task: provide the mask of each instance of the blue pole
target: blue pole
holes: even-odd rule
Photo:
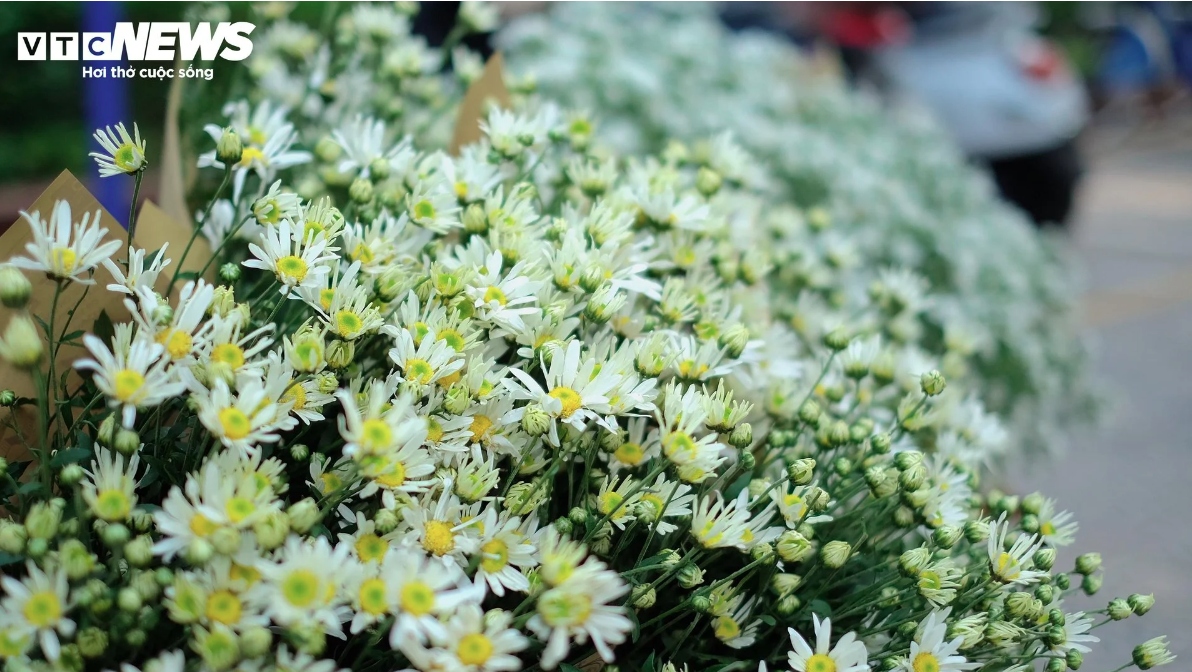
[[[130,133],[133,119],[129,118],[128,91],[127,80],[114,78],[109,75],[102,78],[83,78],[84,111],[88,145],[95,151],[103,151],[90,135],[94,130],[121,122],[125,123]],[[128,178],[120,176],[99,179],[93,160],[88,159],[88,186],[103,206],[119,220],[121,227],[127,227],[126,219],[131,199],[132,181]],[[112,32],[116,23],[122,18],[122,7],[120,2],[82,2],[82,30],[86,32]],[[127,62],[120,61],[119,66],[127,68]],[[109,68],[117,63],[105,62]]]

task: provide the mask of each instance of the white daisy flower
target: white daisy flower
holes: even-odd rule
[[[638,520],[643,520],[656,527],[658,535],[667,535],[679,527],[673,523],[667,522],[666,518],[686,518],[692,514],[691,505],[696,500],[696,495],[692,493],[692,487],[680,481],[670,481],[665,473],[658,476],[652,486],[642,492],[636,506],[636,513]]]
[[[478,553],[480,560],[475,576],[475,581],[478,585],[485,584],[492,593],[498,596],[504,596],[506,590],[526,593],[531,585],[523,572],[537,565],[536,548],[522,529],[522,519],[515,516],[499,516],[495,507],[490,506],[486,509],[479,528],[482,532]]]
[[[24,211],[20,212],[30,227],[34,239],[24,247],[28,256],[14,256],[7,262],[13,266],[34,271],[41,271],[58,280],[68,279],[83,284],[94,284],[94,280],[84,276],[123,246],[119,239],[102,242],[108,230],[99,226],[100,212],[84,213],[82,220],[73,224],[70,202],[62,200],[55,203],[49,220],[43,220],[37,210],[31,214]]]
[[[958,637],[949,642],[945,641],[947,630],[947,618],[951,608],[938,611],[933,611],[923,622],[910,646],[909,656],[902,661],[902,668],[908,672],[960,672],[981,667],[980,662],[967,662],[965,657],[957,654],[960,646],[964,642],[964,637]]]
[[[478,269],[478,274],[467,289],[477,311],[477,319],[489,321],[515,333],[525,328],[523,317],[539,313],[536,294],[542,283],[530,279],[525,273],[526,265],[520,261],[502,275],[503,259],[501,251],[493,251],[488,255],[482,268]]]
[[[726,503],[718,490],[714,490],[699,499],[693,512],[690,533],[704,548],[736,548],[744,551],[746,544],[745,538],[750,526],[751,516],[749,509],[749,493],[747,489],[741,491],[737,498]]]
[[[456,672],[512,672],[521,668],[522,664],[516,653],[528,647],[529,640],[512,626],[512,613],[496,610],[485,613],[477,604],[463,604],[444,624],[443,632],[432,634],[430,641],[434,648],[426,649],[414,641],[403,649],[418,669],[438,669]]]
[[[297,288],[322,288],[323,278],[330,270],[329,263],[336,257],[326,252],[327,241],[312,234],[303,239],[297,237],[298,233],[290,222],[283,220],[278,226],[266,228],[262,233],[259,244],[250,242],[249,249],[254,258],[244,261],[242,266],[261,269],[272,273],[281,286],[280,293],[288,295]]]
[[[125,297],[124,304],[142,333],[154,335],[154,340],[164,346],[169,359],[177,366],[188,366],[195,363],[194,353],[203,346],[211,324],[206,320],[208,310],[214,298],[215,287],[202,279],[187,282],[179,292],[177,305],[173,307],[164,299],[147,287],[137,289],[136,301]],[[165,320],[161,319],[162,312],[170,317]]]
[[[506,383],[515,398],[535,400],[552,416],[549,438],[552,445],[559,446],[558,423],[565,423],[580,432],[592,418],[611,432],[616,430],[602,415],[609,411],[607,394],[619,381],[616,373],[602,368],[597,372],[598,360],[582,355],[582,342],[573,339],[566,347],[555,352],[544,374],[545,387],[528,374],[518,369],[510,369],[510,373],[522,384]],[[525,407],[515,410],[511,418],[519,420]]]
[[[276,404],[269,400],[264,382],[255,378],[242,378],[238,383],[235,395],[223,380],[215,380],[213,386],[209,389],[195,383],[190,385],[193,399],[197,406],[199,420],[211,435],[227,447],[251,454],[259,451],[259,444],[279,441],[278,427],[273,424],[277,416]]]
[[[256,565],[262,576],[261,589],[253,594],[254,602],[275,622],[284,626],[315,626],[334,636],[343,638],[342,625],[349,613],[344,601],[345,592],[343,588],[345,573],[327,570],[348,566],[350,547],[346,544],[338,544],[334,547],[323,537],[307,539],[291,535],[274,560],[263,560]]]
[[[82,485],[82,494],[91,511],[97,518],[109,522],[120,522],[128,519],[137,503],[136,489],[138,482],[136,475],[139,465],[139,457],[135,454],[130,457],[126,467],[121,456],[99,446],[96,450],[96,457],[87,473],[89,477]]]
[[[465,362],[446,341],[434,338],[434,333],[422,339],[420,345],[415,346],[413,336],[408,329],[387,325],[381,331],[395,338],[395,346],[389,350],[389,357],[402,372],[406,380],[422,386],[430,385],[447,376],[454,374],[464,367]]]
[[[145,264],[145,258],[148,251],[130,246],[126,273],[121,265],[116,264],[109,259],[102,260],[102,265],[109,271],[116,283],[107,285],[109,291],[117,292],[136,296],[142,287],[152,289],[156,284],[158,277],[163,269],[171,263],[171,259],[165,257],[165,253],[168,247],[168,242],[160,248],[146,269]]]
[[[238,203],[249,172],[257,173],[262,186],[272,181],[279,171],[309,162],[313,157],[309,152],[291,149],[299,136],[293,125],[285,120],[288,110],[284,107],[276,107],[268,100],[264,100],[254,110],[246,100],[227,104],[223,111],[230,121],[230,126],[239,134],[243,144],[242,159],[233,166],[233,202]],[[225,169],[225,164],[217,159],[215,149],[199,156],[198,166]],[[216,144],[222,136],[224,127],[209,123],[204,129]]]
[[[6,616],[4,620],[14,623],[19,630],[34,634],[46,659],[50,661],[57,661],[61,652],[60,634],[69,638],[75,633],[76,623],[66,616],[73,606],[69,598],[69,588],[65,570],[61,567],[45,572],[30,561],[26,564],[26,576],[22,581],[8,574],[0,578],[0,584],[6,595],[0,602],[0,611]]]
[[[109,406],[120,411],[121,426],[130,429],[134,426],[137,410],[157,406],[183,393],[187,387],[182,383],[175,381],[167,369],[169,360],[163,357],[166,347],[136,337],[126,352],[118,348],[115,353],[110,351],[101,339],[91,334],[84,334],[83,341],[93,358],[77,360],[74,364],[75,369],[95,371],[93,379],[97,388],[107,397]]]
[[[390,631],[389,640],[391,647],[405,650],[403,645],[410,637],[423,642],[427,636],[445,637],[446,631],[440,617],[453,613],[461,604],[481,602],[483,592],[468,584],[465,575],[457,566],[440,562],[412,548],[397,548],[394,552],[392,561],[384,563],[386,571],[383,577],[387,586],[392,585],[392,593],[395,597],[396,618]]]
[[[987,550],[991,571],[994,578],[1004,584],[1011,585],[1028,585],[1037,581],[1048,572],[1024,568],[1044,542],[1036,535],[1021,534],[1006,551],[1006,538],[1011,526],[1004,512],[997,522],[989,521],[988,528]]]
[[[139,127],[134,122],[134,133],[130,137],[123,123],[118,123],[114,133],[111,126],[96,130],[92,137],[103,147],[104,152],[91,152],[90,155],[98,164],[100,176],[105,177],[123,174],[134,174],[146,167],[145,144],[139,133]]]
[[[814,650],[803,637],[792,628],[788,628],[792,649],[788,654],[788,663],[794,672],[868,672],[866,646],[856,638],[855,633],[850,632],[839,638],[835,646],[831,645],[831,623],[830,618],[819,619],[813,612],[812,617],[815,636]]]
[[[448,564],[456,563],[465,564],[468,556],[475,554],[480,545],[480,536],[476,526],[481,520],[471,516],[452,491],[451,480],[446,479],[442,493],[436,499],[433,491],[427,493],[417,504],[402,508],[401,513],[407,530],[404,541],[407,545],[419,547],[427,553],[442,559]]]
[[[1052,499],[1045,499],[1038,512],[1037,517],[1039,521],[1039,535],[1045,543],[1058,547],[1070,545],[1074,540],[1079,527],[1078,523],[1072,520],[1073,514],[1067,511],[1056,512],[1056,502]]]
[[[603,562],[590,557],[560,584],[544,592],[538,597],[536,612],[527,623],[527,627],[546,643],[540,663],[545,670],[554,669],[569,653],[572,641],[581,645],[591,641],[602,659],[608,664],[614,661],[613,647],[624,642],[633,626],[623,607],[616,603],[630,590],[617,573],[607,569]]]

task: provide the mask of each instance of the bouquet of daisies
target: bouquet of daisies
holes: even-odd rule
[[[998,202],[986,177],[972,169],[929,120],[908,110],[896,119],[869,100],[822,76],[816,77],[792,44],[760,33],[730,34],[704,9],[685,3],[681,8],[571,4],[516,22],[500,35],[511,65],[534,77],[543,96],[587,110],[600,120],[603,137],[624,152],[658,152],[680,139],[697,158],[704,155],[699,139],[726,130],[757,159],[752,168],[767,180],[774,203],[801,212],[807,225],[786,233],[776,264],[782,266],[782,282],[803,302],[781,306],[782,315],[801,324],[817,322],[824,311],[851,314],[862,309],[870,286],[913,305],[892,326],[896,338],[917,345],[922,357],[958,381],[967,370],[975,393],[1006,420],[1018,451],[1053,451],[1073,426],[1089,420],[1099,404],[1087,379],[1087,354],[1073,324],[1074,293],[1060,253],[1016,212]]]
[[[855,320],[808,313],[801,328],[775,310],[790,287],[779,262],[798,216],[755,182],[757,161],[724,135],[708,139],[705,153],[624,157],[606,149],[587,118],[544,103],[486,113],[483,139],[452,156],[411,131],[431,89],[452,100],[460,73],[384,69],[393,53],[421,53],[429,64],[447,60],[408,33],[406,7],[341,10],[334,40],[278,19],[264,35],[307,35],[308,61],[286,65],[321,93],[304,112],[269,97],[230,104],[197,161],[214,185],[199,181],[196,231],[214,251],[197,271],[180,271],[192,250],[140,250],[108,222],[62,207],[23,216],[35,242],[0,268],[0,299],[17,311],[0,339],[0,357],[36,381],[37,397],[0,400],[39,416],[38,435],[19,434],[34,459],[11,461],[2,472],[0,656],[10,672],[444,671],[758,669],[779,666],[802,672],[1077,669],[1097,639],[1092,629],[1149,611],[1154,597],[1137,593],[1077,611],[1070,598],[1101,587],[1100,558],[1086,553],[1066,572],[1056,566],[1057,550],[1072,541],[1077,524],[1050,499],[978,493],[977,471],[997,444],[998,418],[890,333],[910,303],[888,288],[859,299]],[[129,316],[104,330],[75,334],[55,303],[47,316],[24,313],[33,282],[118,294]],[[151,157],[135,128],[104,134],[100,171],[138,182]],[[1173,659],[1162,637],[1140,644],[1126,665],[1148,670]],[[75,348],[82,385],[53,368],[59,348]],[[321,83],[385,80],[385,94],[354,100],[357,90]],[[849,291],[850,273],[844,266],[812,290]],[[484,25],[485,9],[468,5],[458,35]]]

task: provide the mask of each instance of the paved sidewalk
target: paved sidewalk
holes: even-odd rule
[[[1038,489],[1057,499],[1061,508],[1070,509],[1083,524],[1075,545],[1062,554],[1056,567],[1069,568],[1076,554],[1094,550],[1102,553],[1106,574],[1103,588],[1096,597],[1079,599],[1071,608],[1102,608],[1111,598],[1135,592],[1156,593],[1157,604],[1147,616],[1113,624],[1096,632],[1103,640],[1088,657],[1089,670],[1111,670],[1128,661],[1134,644],[1166,633],[1179,660],[1166,670],[1192,670],[1192,491],[1192,136],[1181,137],[1145,135],[1093,156],[1074,230],[1074,246],[1086,272],[1085,320],[1097,347],[1096,364],[1115,401],[1106,426],[1074,441],[1070,452],[1052,464],[1014,466],[1010,479],[1026,493]]]

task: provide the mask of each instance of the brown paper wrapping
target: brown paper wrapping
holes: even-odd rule
[[[481,121],[485,119],[487,106],[491,101],[504,108],[510,108],[510,95],[504,83],[502,55],[498,52],[492,55],[486,64],[482,73],[468,88],[461,103],[453,136],[450,146],[450,154],[457,155],[463,146],[482,140],[483,135],[480,126]]]
[[[92,277],[97,283],[88,287],[76,282],[66,282],[59,298],[55,328],[58,333],[80,330],[92,331],[96,321],[104,311],[113,322],[126,321],[130,317],[122,303],[123,295],[105,289],[112,279],[106,269],[97,268]],[[100,224],[107,228],[109,237],[123,237],[124,233],[117,221],[69,171],[63,171],[54,181],[25,211],[30,213],[38,211],[44,219],[49,217],[56,201],[65,200],[71,205],[72,216],[77,222],[85,212],[100,211]],[[152,202],[144,201],[139,215],[134,245],[152,252],[169,243],[168,256],[178,260],[190,237],[191,229],[168,215]],[[18,427],[28,441],[38,436],[35,407],[27,406],[19,409],[0,409],[0,457],[22,460],[31,458],[18,434],[10,427],[9,418],[14,413]],[[47,319],[53,302],[55,283],[47,277],[26,273],[32,284],[32,292],[27,309],[29,313]],[[0,237],[0,263],[24,253],[25,245],[33,239],[28,223],[22,217]],[[37,393],[31,376],[0,361],[0,388],[12,389],[21,397],[35,398]],[[67,382],[72,388],[83,381],[73,369],[73,362],[87,354],[80,342],[61,345],[54,365],[58,372],[71,372]],[[205,239],[199,237],[195,242],[182,269],[196,271],[210,258],[211,251]],[[15,312],[0,305],[0,328],[5,328]],[[158,291],[164,291],[175,267],[170,265],[159,280]],[[126,253],[122,249],[112,257],[116,260],[123,259]],[[67,328],[67,316],[76,303],[76,308]]]

